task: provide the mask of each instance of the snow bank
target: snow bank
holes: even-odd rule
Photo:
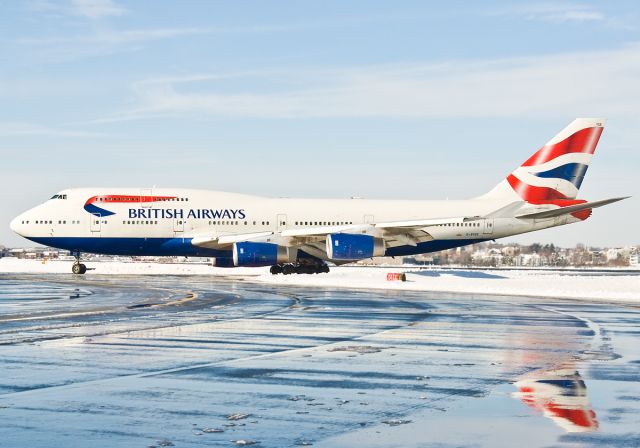
[[[473,270],[438,268],[421,270],[409,267],[334,267],[329,274],[276,276],[269,274],[268,268],[216,268],[206,264],[192,263],[154,263],[114,261],[86,262],[91,273],[111,275],[204,275],[232,278],[239,278],[247,281],[278,285],[305,286],[422,291],[521,296],[568,298],[572,299],[640,302],[640,275],[632,273],[600,273],[553,270],[536,271],[528,270]],[[0,262],[0,273],[70,273],[71,261],[55,261],[21,260],[13,258],[2,258]],[[387,281],[388,272],[406,272],[407,282]]]
[[[330,274],[311,276],[259,276],[258,281],[266,283],[278,284],[360,288],[380,288],[396,290],[445,292],[460,293],[565,298],[591,300],[602,300],[640,302],[640,275],[634,274],[623,275],[609,274],[590,275],[588,271],[579,272],[516,270],[473,270],[440,268],[419,270],[414,268],[343,267],[333,268]],[[388,272],[406,272],[407,282],[387,281],[386,276]]]

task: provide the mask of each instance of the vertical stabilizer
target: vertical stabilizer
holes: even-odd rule
[[[523,200],[529,203],[536,204],[546,203],[557,200],[575,199],[597,145],[606,120],[602,118],[578,118],[571,123],[510,174],[500,183],[489,192],[480,197],[486,199],[503,199],[507,201]]]

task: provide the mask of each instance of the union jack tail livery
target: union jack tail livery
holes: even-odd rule
[[[521,200],[534,205],[551,204],[565,206],[577,203],[576,198],[580,187],[603,130],[605,122],[604,118],[578,118],[571,123],[542,147],[484,197],[489,198],[503,198],[507,200]]]

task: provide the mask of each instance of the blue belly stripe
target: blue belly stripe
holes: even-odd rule
[[[232,257],[231,251],[224,251],[193,246],[190,238],[135,238],[91,237],[28,237],[33,241],[43,245],[72,251],[77,250],[81,252],[115,255],[146,256],[186,256],[209,257]]]
[[[220,250],[197,247],[191,244],[191,238],[148,238],[94,237],[28,237],[35,242],[47,246],[73,251],[111,255],[144,256],[180,256],[232,258],[232,250]],[[478,239],[435,240],[419,243],[415,246],[399,246],[386,249],[385,256],[399,256],[414,255],[439,251],[486,241],[490,238]]]

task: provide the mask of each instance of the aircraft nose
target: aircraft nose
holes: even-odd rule
[[[20,234],[20,230],[21,224],[20,216],[19,216],[15,218],[10,222],[10,229],[14,232],[18,234]]]

